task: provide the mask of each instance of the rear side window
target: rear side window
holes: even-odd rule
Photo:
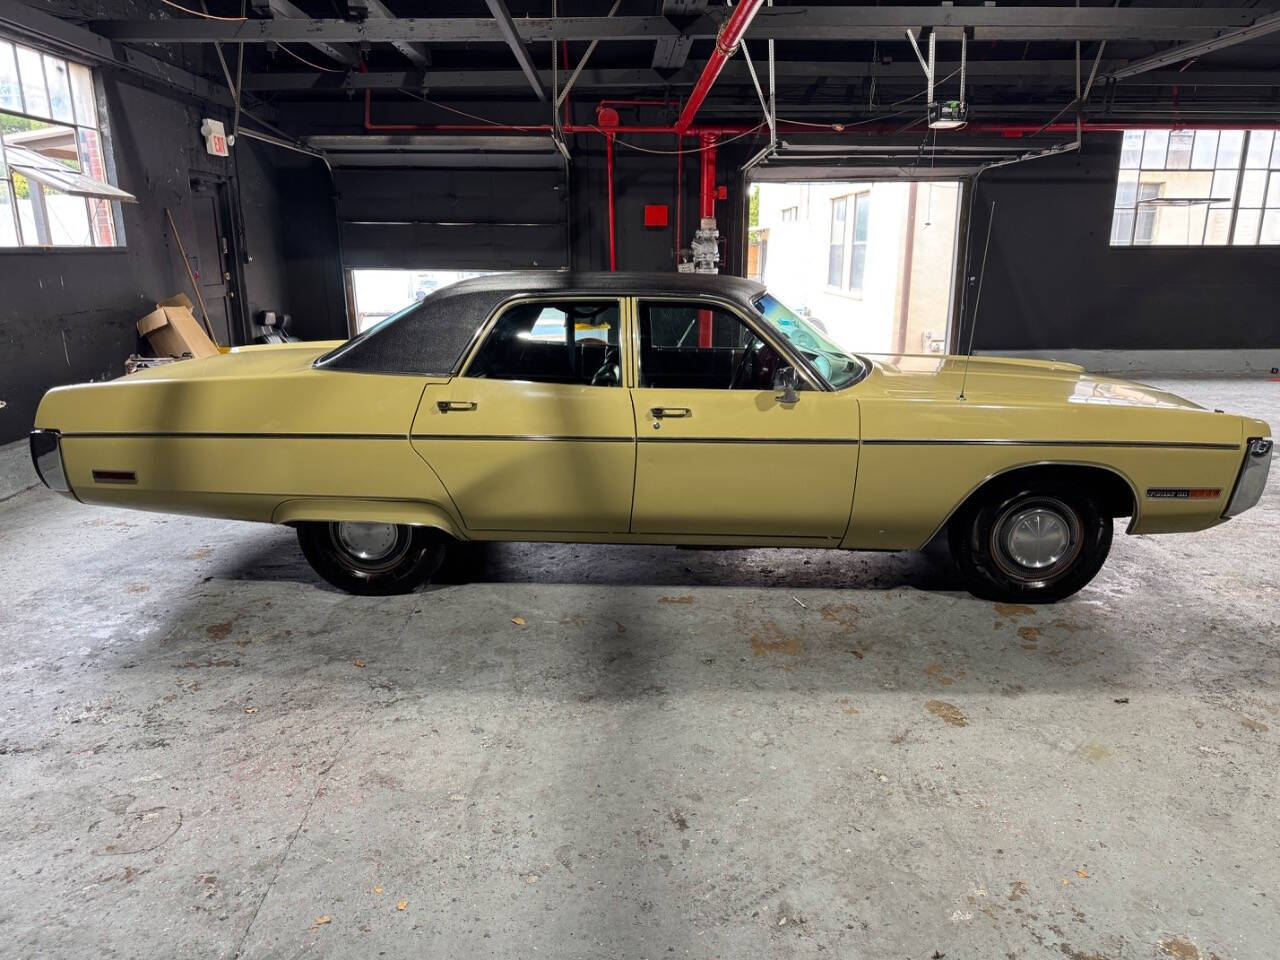
[[[473,357],[465,377],[598,386],[620,386],[620,309],[617,300],[539,300],[514,304],[503,311]]]

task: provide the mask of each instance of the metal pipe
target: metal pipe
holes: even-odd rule
[[[695,85],[676,124],[677,130],[684,132],[690,128],[694,117],[709,93],[725,64],[732,56],[750,24],[763,4],[764,0],[743,0],[734,10],[718,32],[713,51]]]
[[[700,172],[700,217],[704,219],[715,217],[715,187],[717,139],[714,133],[701,133],[700,138],[700,157],[701,161]]]
[[[606,155],[608,190],[607,190],[609,258],[609,268],[611,272],[617,270],[616,253],[615,211],[614,178],[614,136],[606,133]]]

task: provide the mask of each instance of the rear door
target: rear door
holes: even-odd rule
[[[636,486],[631,529],[638,534],[838,541],[843,535],[850,517],[858,455],[858,404],[846,393],[801,388],[795,402],[782,402],[774,378],[789,362],[732,307],[699,300],[648,298],[636,302],[637,385],[633,392],[637,438]]]
[[[626,533],[629,525],[635,466],[634,424],[630,395],[623,382],[621,300],[608,298],[540,297],[518,300],[501,308],[456,378],[426,387],[412,429],[412,444],[445,484],[469,530],[539,534]]]

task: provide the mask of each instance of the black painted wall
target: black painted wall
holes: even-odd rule
[[[1120,134],[1086,135],[1083,151],[994,170],[978,179],[970,244],[973,274],[980,263],[990,202],[997,203],[975,340],[977,350],[1055,350],[1259,349],[1280,347],[1280,247],[1113,248],[1108,245],[1121,138]]]

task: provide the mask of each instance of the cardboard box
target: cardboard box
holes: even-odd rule
[[[182,357],[185,353],[197,358],[219,355],[219,349],[204,331],[193,313],[193,304],[185,294],[180,293],[157,304],[157,309],[137,322],[137,328],[140,334],[146,337],[157,356]]]

